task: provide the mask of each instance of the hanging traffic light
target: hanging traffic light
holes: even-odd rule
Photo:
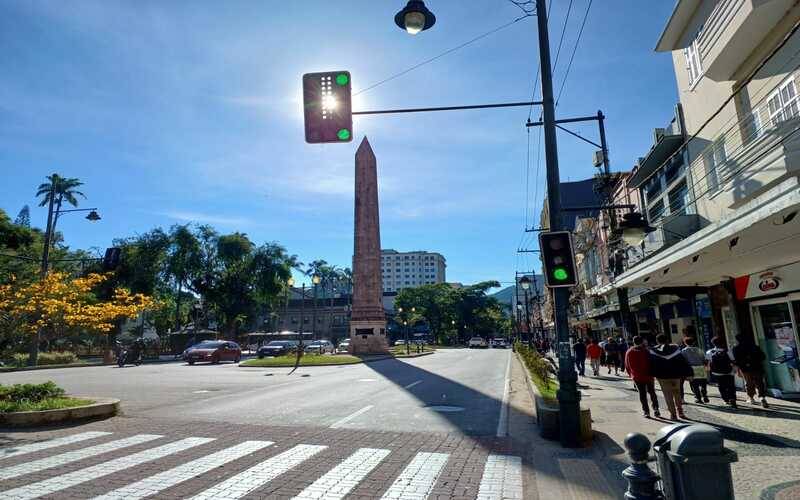
[[[332,72],[310,73],[303,75],[303,89],[305,132],[306,143],[351,142],[353,137],[351,95],[351,79],[349,71],[336,71]]]
[[[567,231],[558,231],[554,232],[546,232],[540,233],[539,239],[541,256],[542,256],[545,279],[545,285],[551,288],[558,287],[571,287],[577,285],[577,275],[572,244],[571,232]]]

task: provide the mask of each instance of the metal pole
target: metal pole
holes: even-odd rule
[[[50,199],[49,199],[47,223],[43,245],[42,259],[40,273],[40,281],[45,281],[48,273],[50,247],[52,236],[53,214],[53,210],[56,186],[55,182],[51,182]],[[39,345],[41,337],[41,328],[37,328],[32,342],[30,348],[28,362],[28,366],[36,366],[38,362],[38,357]]]
[[[545,0],[536,0],[536,5],[541,73],[545,152],[547,171],[547,186],[549,221],[550,231],[561,230],[561,212],[560,187],[554,103],[552,83],[552,72],[549,43],[548,22]],[[554,318],[559,356],[559,389],[557,393],[559,403],[560,439],[562,446],[574,447],[579,445],[579,405],[580,395],[577,389],[577,374],[574,369],[574,364],[570,347],[567,314],[569,289],[560,287],[553,289]]]
[[[312,330],[312,339],[317,340],[316,316],[317,310],[317,283],[314,283],[313,288],[313,299]]]
[[[532,340],[531,323],[529,305],[530,301],[529,298],[528,289],[524,289],[525,307],[525,316],[526,320],[525,324],[525,328],[528,339],[528,343],[529,347],[532,347]]]

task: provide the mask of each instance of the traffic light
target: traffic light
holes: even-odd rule
[[[333,72],[309,73],[303,75],[303,86],[305,137],[307,143],[351,142],[353,136],[351,94],[351,77],[349,71],[335,71]]]
[[[542,256],[546,287],[571,287],[577,285],[577,275],[572,244],[571,232],[567,231],[557,231],[555,232],[546,232],[540,233],[539,239],[541,256]]]
[[[121,254],[121,249],[118,247],[112,247],[106,249],[105,255],[102,263],[104,271],[114,271],[118,266],[120,262]]]

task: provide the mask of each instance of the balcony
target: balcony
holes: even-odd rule
[[[646,259],[684,239],[700,229],[701,221],[699,215],[679,215],[666,218],[663,224],[656,227],[656,231],[647,235],[644,244],[644,254]],[[629,261],[630,265],[635,263]]]
[[[640,187],[646,181],[652,177],[670,156],[676,152],[684,140],[680,117],[681,111],[680,105],[676,105],[675,111],[675,115],[666,127],[654,129],[653,136],[653,144],[645,157],[641,159],[631,174],[628,180],[628,185],[632,187]]]

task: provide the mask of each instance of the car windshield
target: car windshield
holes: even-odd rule
[[[267,344],[267,346],[290,346],[294,344],[292,341],[272,341]]]
[[[223,346],[224,342],[220,341],[203,341],[193,346],[193,348],[202,349],[207,349],[218,348]]]

